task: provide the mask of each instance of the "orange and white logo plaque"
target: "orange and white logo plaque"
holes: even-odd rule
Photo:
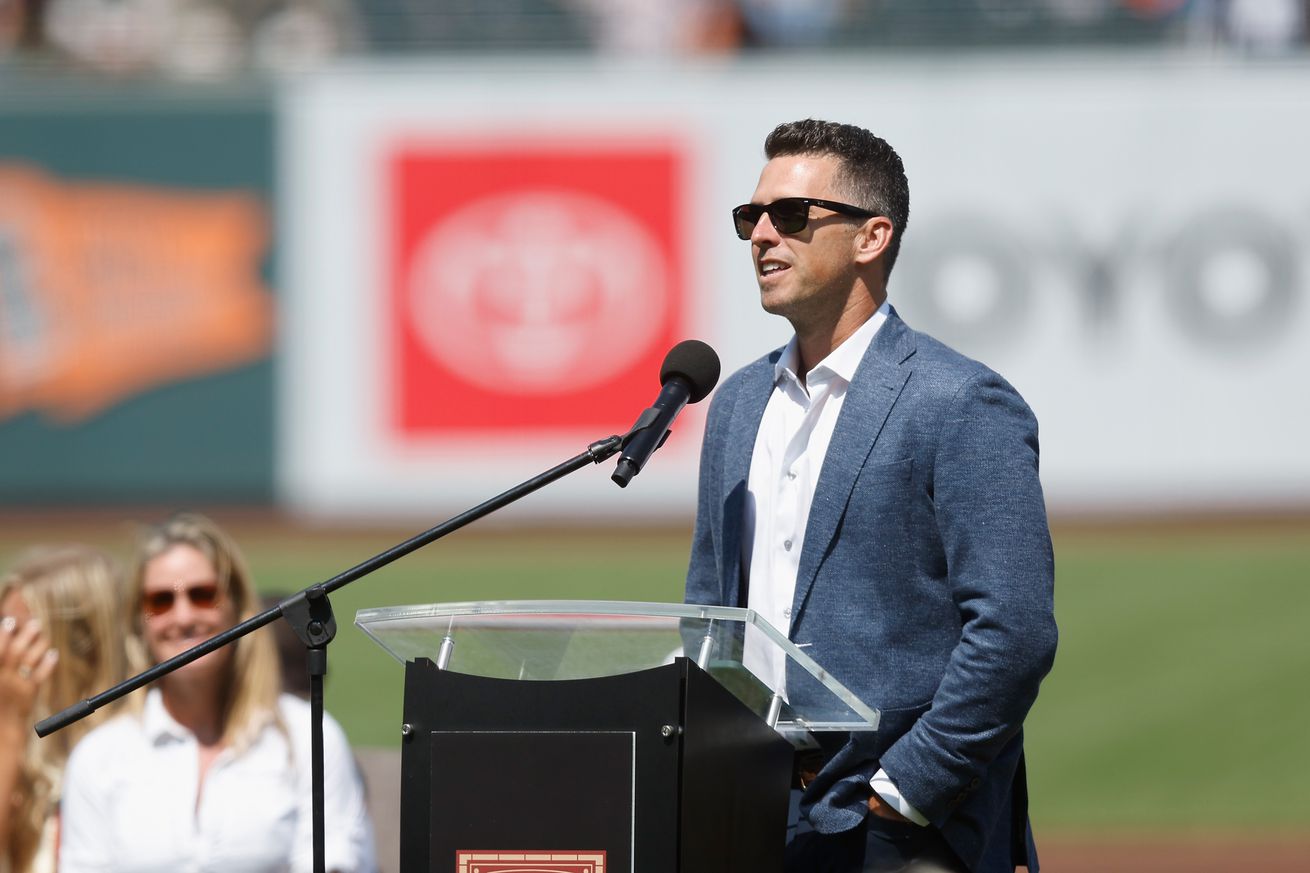
[[[606,851],[569,852],[565,851],[503,851],[459,850],[456,854],[456,873],[606,873]]]

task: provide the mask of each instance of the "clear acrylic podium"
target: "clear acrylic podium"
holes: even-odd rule
[[[676,604],[603,601],[500,601],[361,610],[355,624],[406,667],[402,760],[400,857],[402,873],[773,873],[780,870],[794,749],[809,744],[817,732],[877,730],[879,716],[752,610]]]

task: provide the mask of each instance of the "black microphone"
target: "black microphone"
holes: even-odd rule
[[[661,390],[653,406],[643,411],[628,434],[623,439],[623,449],[611,479],[621,487],[626,487],[630,480],[639,473],[652,454],[664,443],[674,420],[687,403],[696,403],[708,396],[717,382],[720,374],[720,361],[713,349],[705,343],[697,340],[685,340],[672,348],[666,356],[660,371]]]

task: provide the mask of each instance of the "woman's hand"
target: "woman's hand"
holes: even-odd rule
[[[26,724],[30,720],[40,687],[52,674],[58,659],[58,653],[50,647],[38,621],[33,619],[20,625],[11,615],[0,619],[0,720]]]
[[[20,625],[15,616],[0,616],[0,796],[5,802],[0,805],[0,858],[7,861],[13,821],[15,791],[19,783],[24,750],[31,737],[31,719],[39,688],[50,676],[57,661],[57,654],[49,645],[38,621],[30,620]]]

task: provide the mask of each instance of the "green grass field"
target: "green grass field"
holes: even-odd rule
[[[1027,723],[1030,781],[1036,825],[1059,830],[1272,830],[1310,833],[1310,646],[1303,626],[1310,617],[1310,522],[1257,526],[1161,526],[1147,532],[1100,529],[1056,530],[1058,616],[1062,638],[1056,664]],[[555,533],[475,532],[470,529],[450,536],[332,595],[340,630],[330,652],[327,704],[357,746],[399,747],[402,668],[352,625],[358,608],[458,600],[530,598],[593,598],[666,601],[679,599],[689,530],[637,535],[593,529]],[[422,529],[313,533],[216,513],[244,545],[264,590],[291,591],[329,578]],[[74,526],[16,524],[11,514],[0,531],[0,566],[23,544],[39,539],[94,539],[121,555],[127,550],[128,532],[115,522],[80,522]]]

